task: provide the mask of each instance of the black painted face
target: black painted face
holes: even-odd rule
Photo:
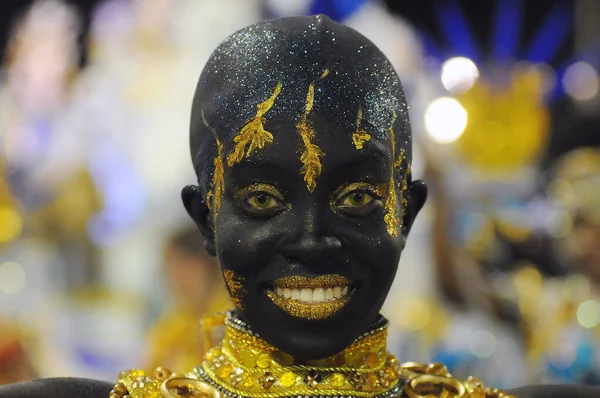
[[[351,70],[342,62],[322,65],[324,50],[279,66],[282,71],[279,80],[276,65],[265,78],[257,68],[246,65],[254,74],[241,80],[260,87],[261,96],[251,96],[250,105],[238,101],[245,93],[231,95],[231,82],[212,84],[221,70],[212,68],[239,53],[226,46],[226,51],[218,50],[203,73],[194,105],[192,121],[192,150],[201,188],[187,187],[183,193],[184,204],[206,237],[207,249],[217,255],[227,285],[241,317],[265,340],[300,361],[323,358],[341,352],[366,330],[376,318],[393,281],[407,233],[426,196],[425,184],[410,181],[408,166],[410,159],[410,139],[405,104],[399,83],[387,61],[375,48],[371,49],[380,59],[369,57],[369,62],[380,63],[384,80],[370,78],[369,65]],[[306,26],[316,26],[319,30],[338,33],[334,37],[345,51],[363,50],[369,42],[354,32],[323,18],[288,18],[281,26],[304,38],[305,45],[311,45],[310,37],[306,39]],[[272,140],[250,152],[247,147],[236,160],[232,161],[250,120],[261,125],[250,131],[272,133]],[[306,167],[306,151],[310,147],[320,166]],[[370,137],[359,144],[354,133]],[[248,58],[255,59],[246,47],[238,43]],[[224,102],[219,92],[228,94],[231,102]],[[277,60],[277,45],[268,54]],[[274,30],[266,29],[259,33],[267,37]],[[238,71],[235,87],[240,87],[240,79]],[[351,35],[345,44],[343,33]]]

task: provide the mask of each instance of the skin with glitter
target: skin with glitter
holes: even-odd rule
[[[217,256],[224,275],[232,272],[243,280],[243,294],[235,314],[270,344],[300,362],[329,357],[341,352],[370,327],[378,315],[394,278],[407,233],[426,197],[426,186],[406,175],[407,167],[395,168],[396,156],[404,150],[404,162],[409,165],[411,155],[408,110],[400,82],[392,66],[376,47],[355,31],[320,16],[267,21],[235,33],[221,44],[209,60],[200,78],[193,106],[190,136],[192,157],[198,178],[198,187],[185,187],[182,195],[186,208],[205,236],[207,250]],[[257,111],[269,98],[269,109],[258,116],[263,129],[273,134],[273,141],[248,155],[248,144],[236,162],[224,170],[224,186],[220,211],[215,217],[202,199],[210,188],[214,166],[207,160],[216,158],[216,146],[200,116],[201,109],[218,135],[225,153],[241,154],[239,134],[257,115]],[[299,300],[277,294],[277,285],[311,286],[314,300]],[[348,289],[343,297],[323,299],[321,288],[326,291],[332,276],[341,277]],[[389,234],[385,216],[396,221],[394,232]],[[360,132],[362,149],[358,150],[352,138]],[[400,187],[405,178],[408,187],[402,196]],[[405,200],[406,208],[403,219],[399,204]]]

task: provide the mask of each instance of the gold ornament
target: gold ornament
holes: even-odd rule
[[[309,124],[308,117],[312,109],[314,102],[314,90],[315,80],[309,86],[304,112],[297,126],[298,131],[300,135],[304,146],[304,150],[301,155],[300,159],[303,165],[300,172],[304,175],[304,179],[310,192],[313,192],[316,187],[316,180],[322,170],[322,164],[319,158],[325,155],[318,145],[312,142],[315,138],[315,133]],[[326,68],[320,78],[325,78],[330,71]]]
[[[234,151],[227,156],[228,166],[231,167],[237,163],[241,162],[244,156],[249,157],[253,151],[263,148],[265,144],[273,142],[273,134],[264,129],[265,115],[273,105],[282,88],[282,84],[280,81],[275,88],[271,96],[266,100],[257,106],[257,112],[254,118],[253,118],[244,125],[239,133],[234,139],[235,147]]]

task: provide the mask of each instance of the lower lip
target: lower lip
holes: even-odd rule
[[[331,317],[342,309],[349,301],[353,293],[352,289],[346,294],[340,298],[318,303],[309,303],[294,299],[282,297],[271,290],[267,288],[267,295],[275,305],[293,317],[310,320],[321,320]]]

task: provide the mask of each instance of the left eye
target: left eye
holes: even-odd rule
[[[335,205],[339,212],[352,216],[365,216],[370,214],[381,204],[381,200],[377,199],[374,195],[363,191],[353,191],[340,198]]]
[[[264,210],[278,208],[282,206],[282,203],[277,199],[268,194],[262,193],[254,194],[247,198],[246,202],[254,209],[259,210]]]

